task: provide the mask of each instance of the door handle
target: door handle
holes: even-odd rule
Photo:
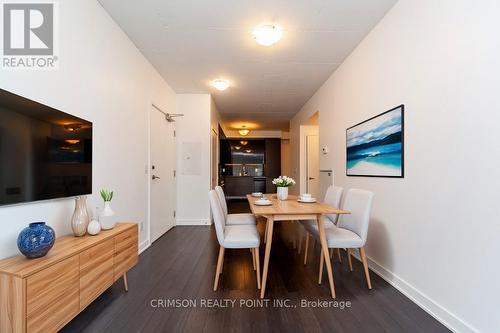
[[[316,178],[312,177],[308,177],[309,180],[314,180]]]
[[[155,179],[159,179],[161,178],[155,175],[152,175],[152,179],[155,180]]]

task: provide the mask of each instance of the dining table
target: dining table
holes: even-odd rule
[[[267,220],[266,225],[266,237],[265,252],[262,276],[260,298],[264,298],[265,294],[273,234],[274,221],[288,221],[315,220],[317,221],[321,247],[325,258],[329,258],[328,247],[326,238],[324,218],[326,214],[349,214],[349,212],[329,205],[321,202],[299,202],[297,196],[293,195],[289,195],[286,200],[279,200],[276,194],[267,194],[263,196],[272,202],[267,205],[257,205],[255,202],[261,197],[255,197],[250,194],[246,196],[252,212],[255,216],[262,216]],[[330,260],[325,260],[328,277],[332,298],[335,298],[335,290],[332,267]]]

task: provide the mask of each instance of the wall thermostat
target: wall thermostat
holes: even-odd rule
[[[327,146],[323,146],[322,148],[322,152],[324,155],[328,154],[328,147]]]

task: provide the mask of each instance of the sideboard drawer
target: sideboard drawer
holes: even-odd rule
[[[85,251],[80,254],[80,307],[84,308],[108,288],[113,284],[113,263],[114,243],[113,239],[109,239]]]
[[[27,278],[26,292],[27,298],[26,310],[27,312],[27,332],[55,332],[61,328],[75,316],[79,311],[79,302],[78,298],[79,290],[79,257],[76,255],[60,262]]]
[[[116,280],[120,277],[131,268],[138,262],[138,238],[137,227],[131,229],[121,233],[115,237],[115,246],[114,269],[114,279]]]
[[[115,253],[119,253],[124,250],[128,249],[132,246],[136,246],[137,248],[138,238],[137,227],[135,227],[121,233],[115,236]]]

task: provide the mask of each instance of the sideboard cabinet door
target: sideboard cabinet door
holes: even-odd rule
[[[27,332],[55,332],[61,328],[75,316],[79,311],[79,257],[76,255],[60,262],[46,269],[32,275],[27,278],[26,291],[27,305],[26,303],[27,321]]]
[[[114,239],[109,239],[85,251],[80,254],[80,307],[83,308],[89,304],[103,292],[113,284],[113,265],[114,243]]]

